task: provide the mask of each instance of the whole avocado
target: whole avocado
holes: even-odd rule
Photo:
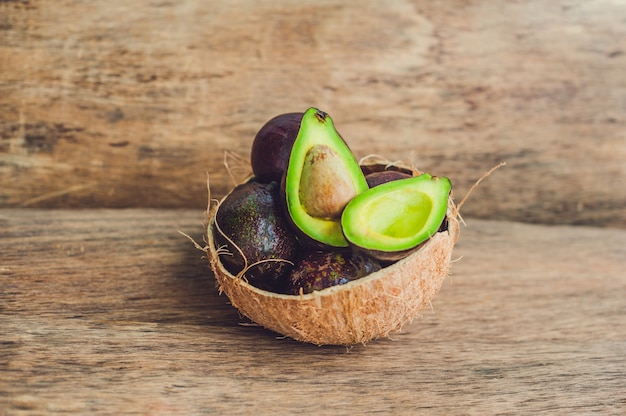
[[[264,183],[252,181],[237,186],[220,204],[215,217],[214,237],[221,252],[220,259],[222,263],[231,274],[237,275],[243,271],[245,267],[249,267],[242,276],[251,284],[259,288],[276,292],[283,290],[286,275],[291,269],[297,253],[298,243],[282,213],[278,199],[278,186],[276,182]]]
[[[288,282],[287,293],[296,295],[301,293],[306,294],[333,286],[344,284],[375,272],[381,269],[380,263],[371,257],[358,253],[345,250],[337,251],[319,251],[313,250],[307,252],[300,258],[290,274]]]
[[[291,151],[299,130],[303,113],[294,112],[279,115],[269,120],[257,133],[254,139],[251,150],[251,166],[255,177],[259,182],[263,182],[280,181],[287,167]]]

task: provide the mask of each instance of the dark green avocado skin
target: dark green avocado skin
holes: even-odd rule
[[[238,275],[245,267],[244,259],[233,243],[242,251],[246,258],[248,266],[258,261],[270,259],[287,261],[271,261],[261,263],[250,268],[243,276],[251,284],[264,290],[283,291],[286,276],[291,269],[298,250],[298,242],[282,213],[279,201],[279,191],[277,182],[261,183],[254,180],[237,186],[221,203],[214,219],[219,227],[213,227],[214,237],[218,247],[223,246],[231,255],[220,255],[220,261],[231,274]]]
[[[344,284],[375,272],[381,269],[379,262],[372,258],[361,254],[347,251],[319,251],[313,250],[305,253],[291,272],[288,283],[287,293],[297,295],[301,289],[303,294],[325,289],[332,286]]]

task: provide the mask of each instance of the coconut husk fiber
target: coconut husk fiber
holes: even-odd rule
[[[367,342],[382,337],[388,337],[418,316],[420,310],[430,302],[440,289],[444,280],[449,273],[452,251],[459,234],[458,212],[451,198],[448,209],[448,230],[436,234],[411,255],[379,271],[349,283],[302,295],[285,295],[262,290],[229,273],[220,262],[213,235],[214,220],[219,204],[214,204],[208,211],[207,243],[206,251],[220,291],[226,294],[234,307],[257,324],[293,339],[320,345],[349,345]]]

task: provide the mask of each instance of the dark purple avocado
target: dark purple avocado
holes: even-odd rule
[[[279,203],[278,185],[274,181],[267,184],[251,181],[237,186],[221,203],[215,217],[216,226],[212,228],[217,247],[227,252],[220,254],[220,261],[231,274],[238,275],[246,266],[242,253],[247,260],[247,267],[257,262],[264,261],[248,269],[243,276],[251,284],[262,289],[277,292],[284,291],[283,287],[286,282],[286,276],[291,269],[298,250],[298,243],[282,213]]]
[[[347,251],[309,251],[304,254],[290,273],[287,290],[288,294],[305,294],[325,289],[332,286],[344,284],[368,275],[381,269],[379,262],[372,258],[358,253]]]
[[[365,177],[369,187],[372,188],[381,184],[396,180],[410,178],[412,175],[408,173],[396,170],[383,170],[385,171],[374,172],[366,175]]]
[[[255,177],[258,181],[267,183],[273,181],[280,182],[284,172],[287,168],[292,148],[299,131],[303,113],[285,113],[277,116],[269,120],[257,133],[254,139],[251,150],[251,165]]]

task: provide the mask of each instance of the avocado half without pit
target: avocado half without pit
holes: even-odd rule
[[[418,176],[391,181],[372,188],[358,195],[347,204],[342,215],[341,226],[346,239],[350,245],[380,260],[396,261],[405,257],[438,232],[446,217],[451,186],[449,179],[445,177],[434,177],[426,173]]]

